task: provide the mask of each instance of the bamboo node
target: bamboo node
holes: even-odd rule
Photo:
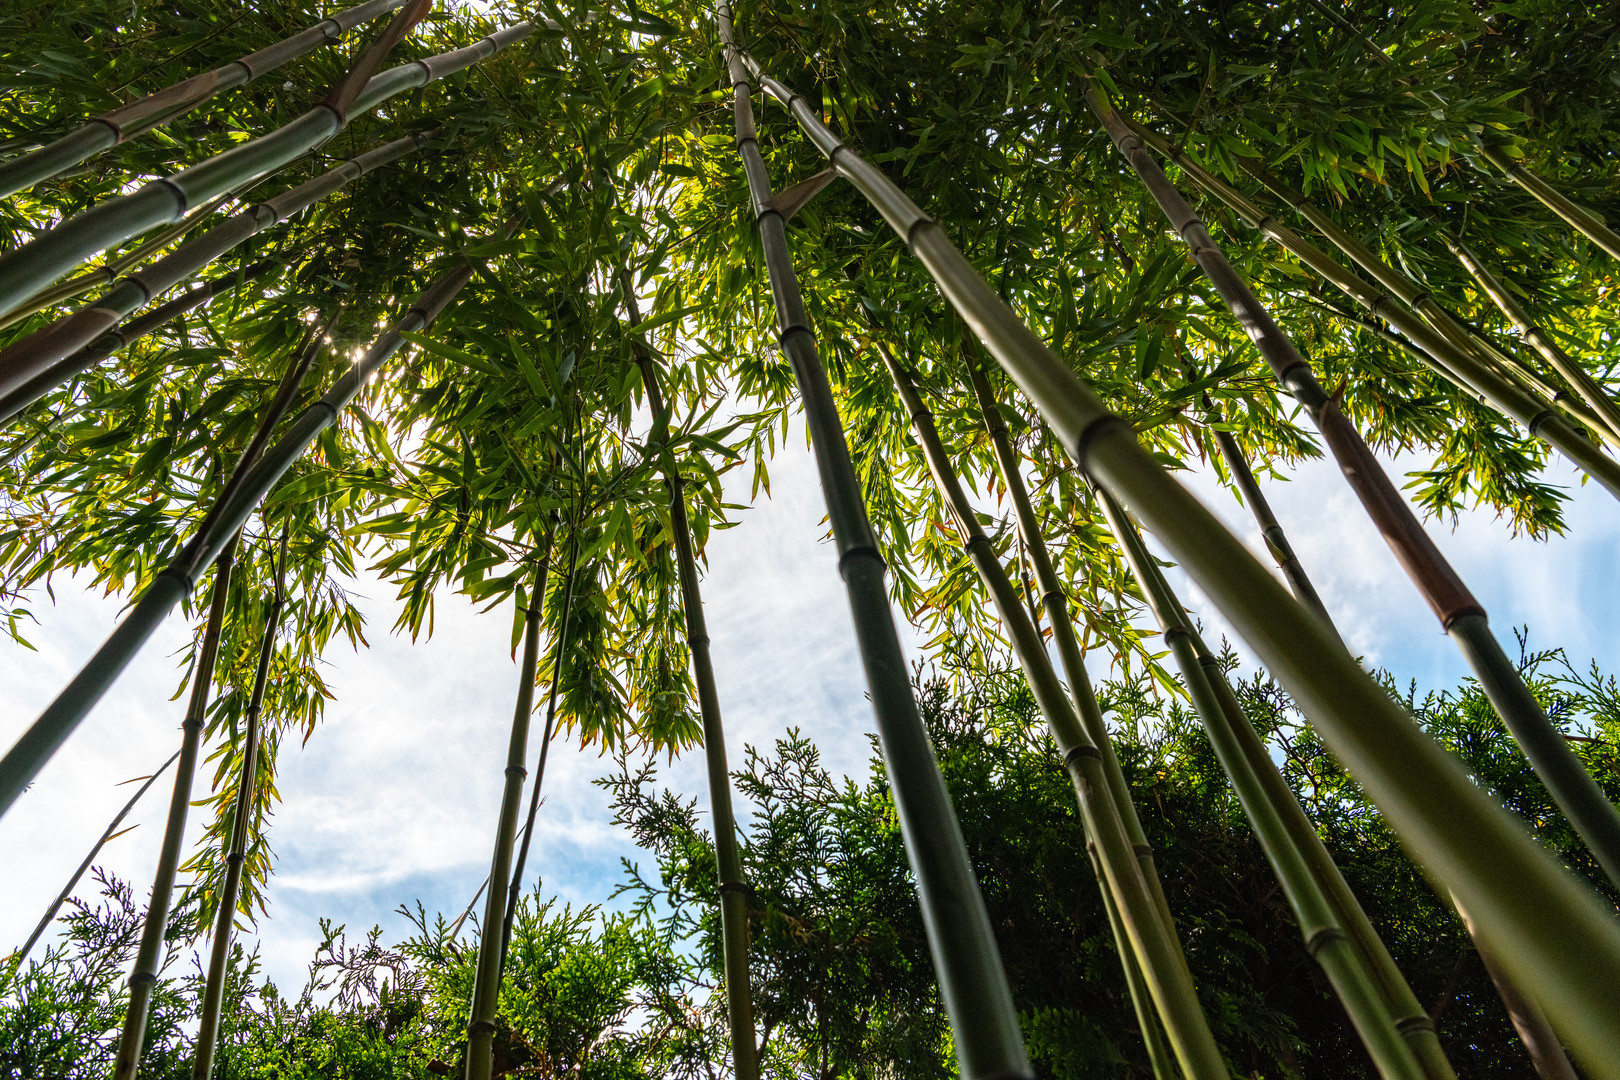
[[[1328,926],[1318,930],[1308,937],[1305,944],[1308,953],[1314,958],[1324,946],[1337,941],[1349,941],[1342,928],[1335,926]]]

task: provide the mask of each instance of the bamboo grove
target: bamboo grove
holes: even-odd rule
[[[1153,1075],[1216,1080],[1231,1071],[1207,1019],[1086,662],[1140,671],[1191,703],[1321,970],[1380,1077],[1449,1080],[1445,1046],[1249,719],[1143,534],[1180,566],[1291,698],[1469,928],[1539,1075],[1619,1077],[1620,814],[1507,657],[1478,599],[1445,558],[1446,521],[1467,506],[1498,512],[1507,544],[1564,531],[1568,500],[1620,498],[1620,405],[1615,398],[1617,258],[1620,30],[1603,6],[1420,0],[1394,8],[1316,0],[1263,4],[910,3],[462,5],[386,0],[334,11],[291,0],[242,8],[196,0],[156,10],[91,0],[64,12],[26,0],[5,8],[0,158],[0,607],[17,657],[50,613],[30,606],[55,575],[74,574],[132,600],[114,633],[0,760],[0,813],[10,809],[165,618],[195,626],[168,824],[119,1043],[117,1076],[135,1077],[169,909],[183,905],[211,956],[193,1076],[208,1078],[232,927],[264,906],[280,747],[316,734],[329,696],[318,661],[331,643],[368,632],[343,583],[367,570],[398,586],[402,632],[432,633],[435,595],[461,593],[510,623],[520,674],[493,838],[463,1073],[489,1078],[501,981],[549,755],[573,744],[704,753],[715,825],[731,1068],[745,1080],[761,1074],[750,993],[748,889],[734,843],[723,702],[709,658],[699,567],[709,535],[747,520],[721,493],[727,473],[769,493],[768,458],[799,417],[810,434],[884,763],[962,1076],[1033,1077],[986,911],[915,698],[895,619],[905,617],[967,664],[1017,660],[1067,773]],[[1331,458],[1590,853],[1578,867],[1559,862],[1352,658],[1264,494],[1267,477],[1324,453]],[[1249,552],[1175,478],[1189,467],[1210,468],[1254,514],[1269,551]],[[1393,450],[1429,463],[1407,478],[1387,472]],[[180,844],[191,813],[207,826],[195,850]]]

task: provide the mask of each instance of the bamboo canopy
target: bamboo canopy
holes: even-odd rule
[[[0,14],[0,623],[22,649],[27,600],[59,574],[80,574],[132,601],[110,637],[0,758],[0,815],[14,807],[151,636],[215,572],[188,650],[191,688],[171,805],[130,986],[114,1075],[136,1075],[166,934],[212,935],[192,1076],[227,1070],[232,936],[273,891],[269,834],[282,736],[317,734],[328,698],[323,650],[366,629],[343,583],[369,572],[398,589],[400,631],[432,634],[436,598],[462,595],[511,625],[518,682],[484,889],[465,995],[465,1055],[444,1068],[480,1080],[504,1069],[514,936],[550,745],[566,735],[613,754],[703,752],[712,827],[702,886],[716,930],[710,1040],[742,1080],[782,1068],[760,938],[777,930],[752,888],[700,584],[713,535],[748,520],[738,492],[770,493],[772,453],[800,420],[813,452],[890,800],[942,1012],[940,1046],[974,1080],[1045,1075],[1055,1067],[1004,963],[963,827],[972,811],[917,704],[917,661],[1020,673],[1077,807],[1092,872],[1136,1023],[1127,1066],[1158,1078],[1227,1076],[1238,1060],[1177,906],[1178,854],[1151,847],[1153,806],[1092,678],[1117,670],[1201,721],[1215,776],[1295,923],[1378,1076],[1449,1080],[1465,1061],[1328,853],[1327,839],[1137,530],[1149,532],[1238,636],[1241,659],[1275,680],[1478,942],[1523,1049],[1543,1075],[1618,1077],[1620,813],[1588,768],[1600,756],[1492,634],[1482,602],[1441,553],[1436,527],[1473,507],[1501,516],[1501,544],[1527,544],[1570,529],[1570,506],[1620,496],[1616,257],[1612,29],[1600,12],[1525,5],[1484,12],[1447,0],[1346,14],[1331,0],[1205,8],[933,3],[544,8],[531,22],[485,6],[379,0],[337,12],[292,0],[235,10],[94,2],[64,19],[33,3]],[[1300,559],[1312,549],[1271,484],[1327,450],[1555,802],[1539,817],[1470,773],[1403,702],[1346,650],[1359,636],[1337,574]],[[1188,469],[1246,505],[1267,550],[1251,551],[1179,482]],[[534,773],[530,729],[541,684],[548,698]],[[181,838],[193,805],[205,835],[188,859]],[[896,612],[928,643],[909,656]],[[216,762],[210,790],[194,792],[199,761]]]

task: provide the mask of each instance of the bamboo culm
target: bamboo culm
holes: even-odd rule
[[[669,444],[668,415],[650,350],[639,338],[631,338],[632,353],[642,374],[648,407],[657,424],[649,440],[658,446],[669,497],[671,531],[681,589],[687,643],[703,727],[703,742],[714,832],[728,1015],[735,1080],[760,1080],[748,955],[748,890],[737,843],[723,722],[716,687],[683,480]],[[626,268],[618,275],[632,331],[642,321],[630,274]]]
[[[1620,465],[1546,405],[1521,387],[1473,360],[1387,294],[1366,283],[1212,175],[1162,137],[1139,126],[1130,126],[1100,98],[1098,102],[1116,124],[1110,133],[1131,149],[1127,160],[1157,174],[1154,193],[1180,202],[1171,223],[1179,228],[1183,221],[1206,260],[1226,264],[1204,227],[1140,145],[1145,142],[1177,163],[1192,179],[1323,278],[1335,285],[1376,317],[1382,318],[1418,345],[1416,356],[1434,371],[1526,428],[1530,434],[1547,442],[1616,497],[1620,499]],[[1254,309],[1241,320],[1280,377],[1289,372],[1300,387],[1287,386],[1294,395],[1325,396],[1305,362],[1255,300]],[[1217,288],[1233,287],[1250,292],[1228,265]],[[1282,368],[1271,346],[1276,341],[1286,358]],[[1308,409],[1314,408],[1310,400],[1301,399]]]
[[[179,847],[185,829],[191,784],[207,701],[207,686],[193,689],[192,710],[188,710],[175,794],[165,832],[162,851],[135,971],[131,979],[131,999],[115,1065],[114,1080],[133,1080],[139,1066],[152,988],[155,984],[157,953],[161,950]],[[206,532],[217,519],[220,508],[231,501],[244,483],[243,477],[258,461],[267,442],[286,413],[319,348],[323,327],[289,364],[277,392],[266,407],[252,438],[223,484],[198,533]],[[224,963],[235,906],[234,895],[222,912],[226,920],[222,932],[217,933],[202,1005],[199,1039],[207,1038],[207,1049],[199,1049],[194,1063],[212,1068],[213,1042],[217,1037],[219,995],[223,993]],[[218,647],[218,621],[223,619],[224,603],[217,590],[229,583],[229,557],[240,538],[242,525],[239,521],[216,569],[216,596],[198,672],[211,678]],[[282,606],[284,555],[277,576],[276,595],[260,656],[261,675],[267,675],[269,655]],[[256,756],[259,708],[264,690],[256,677],[255,694],[248,708],[248,732],[252,740],[246,753]],[[226,885],[232,893],[240,881],[240,858],[233,863],[228,854]],[[254,788],[256,774],[244,767],[243,788]],[[239,799],[237,829],[244,828],[245,809]],[[153,937],[152,954],[147,956],[148,937]],[[161,907],[157,899],[160,889],[164,895]]]
[[[568,648],[573,599],[577,583],[579,541],[577,534],[571,540],[570,562],[551,667],[551,681],[538,761],[520,847],[511,871],[510,882],[504,877],[493,878],[492,895],[504,886],[506,891],[504,916],[500,924],[495,966],[497,989],[504,972],[528,855],[530,850],[541,797],[546,762],[554,727],[563,663]],[[491,935],[495,924],[487,923],[480,929],[483,936]],[[471,1062],[472,1045],[470,1041],[468,1058]],[[481,938],[480,957],[482,962],[483,947]]]
[[[1246,716],[1219,664],[1182,613],[1182,608],[1132,524],[1108,492],[1095,488],[1097,500],[1177,662],[1197,714],[1295,914],[1308,952],[1321,965],[1380,1073],[1386,1079],[1456,1080],[1428,1018],[1371,927],[1300,805]]]
[[[1526,340],[1548,363],[1602,418],[1611,439],[1620,439],[1620,405],[1591,375],[1584,367],[1572,358],[1533,320],[1525,309],[1465,244],[1446,234],[1445,239],[1449,249],[1477,284]]]
[[[284,535],[273,600],[265,618],[252,688],[246,709],[242,738],[242,757],[232,824],[225,857],[225,875],[220,891],[209,961],[199,1013],[199,1024],[193,1058],[192,1080],[210,1080],[217,1049],[219,1025],[231,943],[258,782],[258,772],[262,709],[274,654],[275,642],[285,607],[284,580],[286,551]]]
[[[1534,398],[1535,393],[1569,411],[1588,427],[1615,440],[1602,417],[1558,387],[1548,384],[1540,375],[1503,351],[1482,334],[1473,332],[1437,301],[1430,289],[1391,266],[1298,192],[1257,162],[1239,158],[1239,167],[1284,201],[1385,290],[1423,320],[1446,344],[1432,358],[1453,383],[1483,392],[1493,408],[1509,416],[1545,410],[1547,404]],[[1479,366],[1494,370],[1498,382],[1483,381]],[[1534,392],[1519,384],[1523,380],[1531,382]],[[1140,126],[1130,125],[1140,135]]]
[[[262,498],[323,430],[332,424],[378,369],[406,343],[403,334],[424,330],[472,277],[472,267],[463,265],[449,271],[418,295],[406,314],[372,344],[321,399],[308,407],[257,464],[241,470],[231,498],[216,503],[207,528],[199,528],[174,561],[154,578],[110,636],[74,678],[0,760],[0,817],[6,811],[75,729],[176,604],[187,595]],[[518,223],[514,218],[502,235],[509,235]]]
[[[1597,216],[1573,202],[1507,155],[1502,147],[1481,142],[1477,147],[1482,156],[1558,216],[1614,258],[1620,259],[1620,235],[1610,228]]]
[[[146,910],[132,973],[128,979],[129,998],[115,1057],[113,1080],[133,1080],[138,1070],[152,998],[161,967],[174,884],[190,804],[195,771],[229,595],[234,552],[239,534],[232,532],[216,562],[212,599],[202,642],[192,673],[192,690],[182,727],[182,740],[174,786],[149,903]]]
[[[543,552],[525,616],[523,651],[506,766],[489,881],[506,882],[510,872],[523,786],[527,773],[527,742],[531,722],[539,647],[540,625],[548,577],[551,544],[549,535],[541,546]],[[493,1073],[493,1041],[501,978],[501,939],[490,931],[505,924],[505,892],[499,887],[488,891],[484,913],[469,1017],[466,1080],[489,1080]]]
[[[87,121],[81,127],[45,146],[0,164],[0,199],[40,183],[94,155],[186,114],[219,93],[242,85],[324,45],[334,44],[355,27],[401,6],[407,0],[372,0],[341,12],[300,33],[206,73],[192,77]]]
[[[1174,925],[1153,854],[1089,678],[1071,616],[1068,597],[1052,563],[1043,530],[1032,503],[993,389],[975,359],[964,352],[964,368],[1014,512],[1018,532],[1051,626],[1051,633],[1078,718],[1100,753],[1107,783],[1124,823],[1142,875],[1172,932]],[[1149,998],[1137,996],[1148,991],[1111,896],[1105,892],[1111,921],[1154,1072],[1157,1080],[1174,1080],[1176,1073]],[[1095,867],[1101,881],[1101,864]]]
[[[435,134],[430,132],[389,142],[357,156],[307,182],[238,213],[145,268],[123,277],[102,297],[0,350],[0,418],[16,414],[73,374],[62,362],[115,326],[120,319],[197,272],[260,231],[285,220],[342,189],[353,180],[414,151]]]
[[[196,208],[167,228],[160,230],[129,251],[81,274],[58,283],[31,296],[27,303],[0,318],[0,330],[26,319],[39,312],[75,298],[99,286],[111,284],[128,269],[187,234],[212,216],[215,211],[237,197],[237,193],[266,180],[271,174],[265,174],[252,183],[224,193]]]
[[[989,593],[1075,789],[1086,833],[1105,875],[1098,882],[1111,897],[1183,1073],[1193,1080],[1226,1080],[1228,1071],[1204,1014],[1178,939],[1155,893],[1143,877],[1141,864],[1105,773],[1101,750],[1064,694],[1037,629],[1017,597],[1017,593],[988,536],[982,531],[935,427],[934,420],[907,374],[882,347],[878,348],[898,392],[942,500],[955,525],[964,552]]]
[[[1032,1075],[1005,973],[954,811],[917,706],[885,586],[886,567],[868,519],[842,427],[803,304],[787,244],[784,216],[772,203],[771,183],[755,137],[750,81],[733,38],[730,7],[722,3],[714,12],[733,88],[736,145],[747,176],[777,315],[778,344],[792,366],[801,395],[875,717],[878,737],[953,1038],[960,1073],[964,1080],[1011,1080]]]
[[[79,881],[89,869],[104,846],[119,833],[119,826],[145,794],[180,755],[178,750],[149,776],[114,817],[71,876],[64,887],[53,900],[27,940],[8,960],[14,970],[19,968],[53,921],[60,908],[71,896]]]
[[[1485,611],[1427,535],[1364,441],[1317,382],[1308,365],[1265,317],[1286,350],[1281,358],[1263,348],[1281,383],[1313,413],[1322,434],[1351,485],[1406,570],[1473,669],[1483,689],[1549,791],[1612,881],[1620,883],[1620,816],[1525,685],[1522,677],[1490,631]],[[1191,178],[1296,256],[1424,346],[1438,338],[1424,323],[1409,317],[1398,323],[1393,303],[1382,308],[1366,295],[1370,290],[1322,252],[1270,220],[1234,190],[1182,155],[1177,160]],[[1229,276],[1250,299],[1228,302],[1263,316],[1257,302],[1233,272]],[[1121,139],[1136,148],[1133,167],[1147,155],[1120,122]],[[1183,201],[1176,212],[1197,221]],[[1144,166],[1164,178],[1149,158]],[[1161,187],[1180,200],[1166,180]],[[1157,136],[1149,136],[1157,147],[1163,143]]]
[[[1515,980],[1535,994],[1558,1030],[1594,1078],[1620,1080],[1612,1046],[1620,1044],[1620,1018],[1609,1004],[1620,997],[1620,935],[1610,906],[1527,835],[1522,824],[1496,802],[1349,655],[1333,633],[1293,598],[1275,577],[1138,443],[1129,422],[1109,411],[1067,364],[1027,327],[932,220],[883,174],[838,139],[821,120],[819,109],[777,81],[758,74],[758,63],[742,55],[768,93],[784,105],[835,168],[867,198],[928,269],[941,291],[1037,409],[1078,468],[1119,498],[1125,498],[1298,704],[1328,747],[1384,814],[1409,852],[1438,885],[1468,904],[1480,934]]]
[[[36,377],[23,383],[12,393],[0,398],[0,425],[18,416],[28,405],[37,401],[55,388],[82,374],[140,338],[222,294],[263,276],[281,264],[267,259],[199,286],[141,316],[114,327]]]
[[[405,64],[372,77],[343,111],[324,102],[276,131],[244,143],[174,175],[148,183],[132,193],[104,200],[0,257],[0,316],[9,312],[88,257],[156,225],[177,220],[190,207],[279,166],[333,138],[350,119],[395,95],[464,69],[533,34],[534,26],[522,21],[469,46]]]

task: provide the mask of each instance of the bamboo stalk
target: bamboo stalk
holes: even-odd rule
[[[1276,337],[1255,337],[1271,346],[1261,349],[1282,384],[1313,413],[1322,434],[1354,490],[1414,582],[1470,664],[1487,695],[1549,791],[1612,881],[1620,883],[1620,816],[1549,719],[1488,627],[1486,613],[1433,543],[1359,434],[1317,383],[1306,361],[1297,353],[1207,237],[1206,231],[1121,121],[1113,127],[1130,148],[1133,168],[1157,177],[1154,197],[1175,198],[1173,221],[1191,221],[1187,228],[1205,246],[1199,259],[1227,267],[1221,277],[1211,274],[1235,311],[1248,311],[1250,320],[1262,317]],[[1181,154],[1177,160],[1192,179],[1241,215],[1260,224],[1263,232],[1377,314],[1381,314],[1427,350],[1438,336],[1420,321],[1398,315],[1393,304],[1381,308],[1369,289],[1316,248],[1264,216],[1247,200]],[[1156,135],[1150,137],[1156,146],[1165,145]]]
[[[1374,314],[1385,319],[1418,344],[1432,370],[1469,391],[1552,446],[1620,499],[1620,466],[1531,393],[1469,356],[1385,294],[1371,287],[1212,176],[1161,137],[1122,119],[1093,84],[1086,93],[1113,139],[1210,278],[1235,312],[1281,382],[1286,374],[1301,386],[1286,384],[1295,396],[1327,399],[1306,363],[1210,238],[1207,229],[1143,148],[1145,142],[1173,159],[1200,185],[1225,202],[1227,194],[1237,197],[1243,208],[1227,202],[1261,231]],[[1313,401],[1301,399],[1308,409],[1314,409]]]
[[[1616,259],[1620,259],[1620,236],[1593,213],[1577,205],[1503,152],[1501,148],[1481,141],[1475,145],[1482,156],[1545,206],[1594,243]]]
[[[1569,411],[1587,426],[1614,439],[1599,416],[1501,350],[1479,334],[1473,333],[1440,304],[1426,287],[1384,261],[1301,194],[1254,160],[1239,158],[1238,166],[1288,204],[1386,291],[1419,316],[1451,347],[1434,358],[1456,372],[1464,383],[1478,383],[1478,376],[1469,377],[1475,363],[1494,369],[1500,379],[1526,397],[1535,392]],[[1487,394],[1498,411],[1506,411],[1485,386]],[[1140,125],[1130,124],[1131,129],[1141,135]],[[1530,390],[1518,383],[1523,380],[1531,382]]]
[[[489,881],[505,882],[509,876],[523,784],[527,775],[527,743],[533,709],[541,615],[546,593],[551,541],[546,537],[530,602],[525,611],[524,645],[501,800]],[[467,1080],[488,1080],[493,1074],[493,1038],[499,1001],[502,957],[499,938],[489,930],[505,924],[505,892],[490,888],[482,922],[485,932],[481,935],[468,1026]]]
[[[657,445],[669,495],[671,530],[681,588],[686,636],[704,731],[703,741],[714,830],[728,1016],[735,1080],[760,1080],[748,955],[748,890],[737,841],[723,723],[715,681],[683,480],[669,446],[668,416],[651,353],[639,337],[631,337],[632,353],[641,372],[649,409],[656,421],[649,442]],[[621,268],[618,276],[632,330],[643,321],[628,268]]]
[[[215,1059],[228,960],[257,782],[261,713],[277,636],[285,606],[284,578],[286,555],[286,535],[284,531],[273,599],[264,623],[255,674],[245,715],[242,762],[234,808],[235,815],[225,857],[226,871],[220,894],[205,984],[199,1008],[199,1025],[194,1047],[192,1080],[209,1080]]]
[[[811,140],[878,210],[921,260],[947,298],[1041,413],[1077,466],[1117,497],[1130,499],[1137,513],[1224,614],[1311,720],[1316,731],[1390,821],[1404,845],[1435,882],[1468,903],[1481,933],[1516,980],[1538,996],[1560,1034],[1578,1051],[1594,1078],[1620,1079],[1620,1065],[1609,1051],[1620,1042],[1620,1017],[1608,1004],[1620,996],[1620,934],[1608,905],[1525,834],[1521,823],[1488,796],[1345,651],[1329,629],[1295,600],[1254,557],[1138,444],[1128,422],[1109,412],[1077,375],[1031,331],[944,235],[883,173],[863,160],[824,126],[816,108],[774,79],[758,75],[758,63],[741,54],[766,89],[789,109]]]
[[[1609,439],[1620,438],[1620,405],[1589,373],[1584,367],[1572,358],[1533,320],[1525,309],[1465,244],[1447,234],[1443,236],[1447,246],[1480,288],[1556,372],[1602,417]]]
[[[801,297],[787,243],[784,217],[773,205],[769,176],[756,141],[749,78],[734,42],[729,4],[721,4],[714,12],[733,87],[736,146],[744,164],[772,290],[780,347],[792,366],[800,390],[876,720],[879,740],[953,1037],[960,1072],[965,1080],[1008,1080],[1032,1075],[1006,978],[955,814],[914,699],[884,582],[886,567],[868,519],[841,423]]]
[[[262,498],[326,427],[330,426],[386,360],[406,343],[403,334],[423,330],[455,297],[473,275],[472,267],[463,265],[447,272],[417,296],[407,313],[375,341],[320,400],[309,406],[257,464],[242,471],[233,496],[216,504],[207,529],[199,528],[177,557],[143,591],[120,624],[75,677],[0,760],[0,817],[7,810],[92,708],[175,605],[187,595]],[[506,225],[505,236],[518,225],[516,217]]]
[[[10,312],[83,260],[153,226],[178,219],[188,208],[277,167],[337,136],[351,117],[370,109],[390,97],[465,68],[532,34],[534,25],[522,21],[466,47],[405,64],[371,78],[343,112],[326,101],[275,131],[241,144],[171,176],[148,183],[132,193],[104,200],[0,257],[0,316]]]
[[[118,1043],[113,1074],[114,1080],[133,1080],[139,1067],[152,998],[162,961],[174,883],[190,803],[195,770],[229,594],[235,547],[240,533],[233,533],[220,555],[216,565],[212,599],[202,644],[192,675],[192,691],[182,726],[182,741],[174,786],[149,904],[145,914],[134,966],[128,981],[129,999]]]
[[[281,265],[274,260],[266,260],[203,284],[141,316],[113,328],[34,378],[22,383],[11,394],[0,396],[0,425],[19,416],[23,410],[56,387],[87,371],[123,348],[181,315],[203,305],[217,296],[258,278]]]
[[[1174,656],[1208,737],[1295,913],[1307,950],[1322,968],[1382,1076],[1455,1080],[1430,1021],[1371,926],[1238,701],[1216,659],[1182,613],[1182,607],[1121,507],[1106,491],[1095,489],[1097,499]]]
[[[1124,824],[1143,877],[1166,924],[1174,934],[1174,924],[1153,855],[1084,664],[1065,591],[1053,565],[1010,438],[993,391],[975,359],[964,353],[964,367],[1014,511],[1025,559],[1033,571],[1077,717],[1099,752],[1107,785]],[[1137,995],[1148,991],[1137,960],[1130,947],[1111,895],[1105,895],[1115,936],[1154,1072],[1160,1080],[1172,1080],[1176,1074],[1149,999]]]
[[[222,193],[126,253],[78,276],[63,281],[32,296],[27,303],[0,319],[0,329],[7,328],[41,311],[81,295],[98,286],[112,283],[127,269],[143,261],[150,255],[183,236],[212,216],[213,212],[236,197],[242,188]],[[253,183],[268,179],[268,174]]]
[[[941,497],[954,522],[963,551],[989,593],[1075,789],[1088,839],[1105,874],[1098,883],[1111,897],[1183,1073],[1194,1080],[1227,1080],[1228,1071],[1201,1007],[1182,949],[1163,905],[1162,895],[1145,879],[1135,843],[1125,823],[1128,811],[1119,803],[1103,762],[1103,751],[1064,693],[1043,644],[990,540],[981,529],[928,411],[909,376],[882,345],[877,348],[896,388]]]
[[[500,923],[499,946],[495,953],[496,989],[504,971],[520,895],[522,878],[531,845],[542,789],[546,762],[553,732],[564,657],[568,646],[572,604],[577,582],[579,539],[576,531],[571,540],[570,562],[551,667],[551,682],[538,762],[520,847],[508,883],[505,877],[496,878],[492,875],[491,902],[502,884],[507,887],[504,916]],[[469,1070],[474,1054],[473,1029],[469,1024]],[[486,923],[480,930],[485,938],[493,932],[494,923]],[[480,963],[484,962],[482,936],[480,946]],[[474,1080],[470,1071],[467,1080]]]
[[[1472,923],[1465,908],[1457,904],[1458,914],[1474,938],[1476,950],[1483,965],[1496,986],[1512,1022],[1538,1075],[1544,1080],[1578,1080],[1577,1074],[1539,1006],[1519,992],[1500,967],[1492,954],[1473,933]]]
[[[216,568],[216,593],[196,677],[190,709],[185,722],[180,764],[153,892],[131,985],[131,998],[115,1064],[114,1080],[134,1080],[142,1052],[151,994],[154,989],[181,842],[185,828],[196,761],[207,705],[208,685],[216,662],[220,629],[230,577],[230,561],[244,525],[238,522]],[[218,520],[220,510],[238,493],[288,409],[320,346],[325,327],[315,333],[287,369],[281,384],[199,528],[200,535]],[[194,1062],[211,1070],[231,925],[235,908],[234,890],[240,883],[241,861],[236,834],[245,828],[246,812],[240,797],[231,850],[227,857],[227,890],[231,893],[229,905],[221,909],[224,926],[217,931],[203,998],[198,1052]],[[276,597],[267,625],[246,728],[253,741],[243,760],[256,766],[258,716],[274,635],[282,611],[282,570],[278,570]],[[244,766],[243,789],[252,788],[256,774]]]
[[[71,896],[79,881],[108,841],[120,834],[118,827],[148,790],[180,755],[178,750],[149,776],[114,817],[52,902],[24,944],[7,959],[14,969],[19,968],[53,921],[61,907]]]
[[[333,44],[352,28],[403,5],[407,0],[374,0],[340,12],[308,29],[209,72],[191,78],[105,113],[49,144],[0,164],[0,199],[45,181],[87,158],[186,114],[219,93],[242,85],[324,45]]]
[[[433,131],[383,144],[271,199],[240,212],[147,267],[123,277],[102,297],[0,350],[0,416],[13,415],[71,376],[60,363],[111,329],[122,318],[199,271],[258,232],[287,219],[342,189],[351,181],[417,150]]]

